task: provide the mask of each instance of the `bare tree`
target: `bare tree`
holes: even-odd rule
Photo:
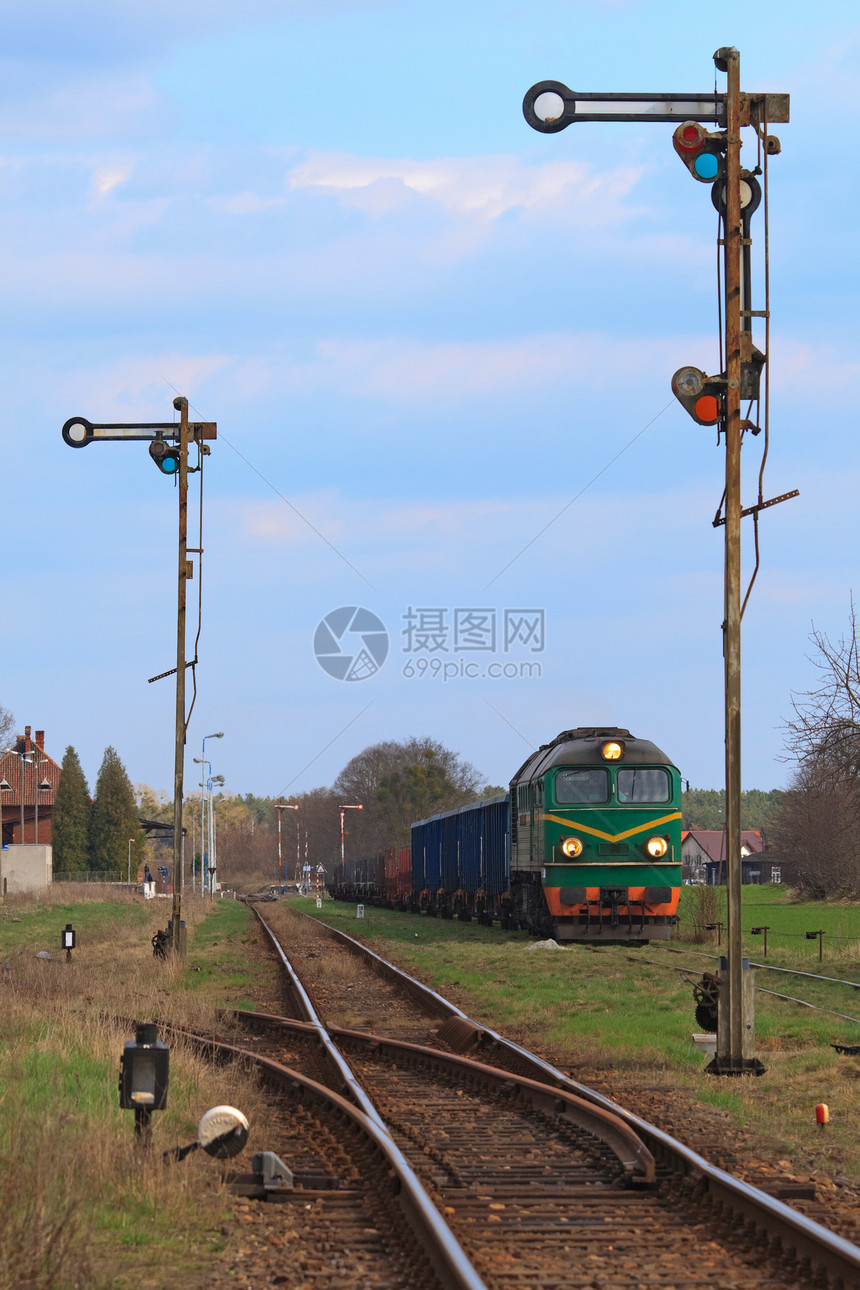
[[[831,896],[852,896],[860,892],[860,836],[856,825],[860,815],[860,785],[850,782],[839,772],[820,761],[800,769],[784,798],[773,834],[775,851],[789,859],[792,885],[814,900]]]
[[[341,804],[362,804],[363,812],[350,819],[351,854],[372,854],[387,847],[408,844],[410,823],[427,815],[455,808],[475,799],[483,780],[476,769],[438,741],[428,738],[413,737],[404,741],[386,741],[369,747],[352,759],[336,779],[333,789]]]
[[[11,736],[14,730],[15,723],[15,719],[12,713],[0,705],[0,752],[9,746]]]
[[[793,717],[785,723],[788,752],[801,768],[826,763],[831,772],[854,782],[860,775],[860,649],[854,600],[851,596],[848,630],[835,642],[814,627],[810,639],[816,651],[809,659],[821,674],[820,684],[814,689],[792,696]]]
[[[815,653],[809,657],[821,676],[814,689],[792,696],[793,716],[785,724],[787,754],[797,765],[798,771],[781,807],[774,831],[775,848],[790,859],[794,883],[816,898],[834,895],[856,895],[860,890],[860,682],[860,646],[854,600],[851,596],[848,629],[836,642],[814,627],[810,637]]]

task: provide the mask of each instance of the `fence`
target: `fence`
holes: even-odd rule
[[[117,879],[114,871],[55,871],[52,877],[53,883],[95,883],[115,885],[127,887],[129,883]]]

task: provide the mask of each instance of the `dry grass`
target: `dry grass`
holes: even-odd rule
[[[54,911],[70,901],[66,891],[62,900],[10,901],[4,905],[0,944],[7,949],[4,927],[16,933],[17,944],[5,960],[0,978],[0,1250],[0,1290],[165,1284],[179,1273],[187,1287],[205,1284],[205,1259],[218,1244],[217,1225],[231,1202],[223,1190],[217,1163],[197,1152],[180,1164],[164,1166],[161,1152],[195,1139],[198,1119],[211,1105],[238,1104],[253,1123],[265,1119],[261,1097],[249,1073],[238,1064],[213,1069],[182,1042],[171,1042],[169,1107],[153,1119],[153,1148],[149,1153],[134,1149],[133,1117],[119,1108],[117,1086],[120,1053],[134,1032],[125,1019],[163,1019],[197,1029],[212,1029],[223,994],[197,989],[193,966],[153,959],[148,922],[166,924],[167,906],[145,914],[124,896],[108,905],[90,900],[74,907],[79,944],[68,964],[58,948],[50,961],[34,957],[45,940],[44,926],[64,925]],[[203,912],[200,902],[189,901],[182,909],[191,934]]]

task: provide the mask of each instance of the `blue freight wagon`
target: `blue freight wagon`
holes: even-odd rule
[[[421,893],[419,907],[434,915],[451,918],[454,914],[466,921],[474,916],[487,924],[495,918],[506,921],[510,906],[509,883],[508,796],[500,796],[425,819],[412,825],[412,873],[414,890]]]

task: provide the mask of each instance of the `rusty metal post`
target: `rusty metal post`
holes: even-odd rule
[[[709,1068],[715,1073],[734,1074],[763,1069],[754,1057],[754,1014],[752,1004],[752,972],[743,956],[742,933],[741,782],[741,425],[741,335],[743,230],[741,216],[741,100],[738,50],[730,47],[718,50],[714,59],[719,69],[727,73],[726,118],[727,135],[724,264],[726,368],[726,441],[725,564],[724,642],[726,810],[725,825],[727,905],[727,963],[722,975],[721,1007],[716,1058]]]
[[[185,729],[185,689],[186,587],[188,575],[187,551],[188,465],[188,401],[183,395],[174,399],[174,407],[180,411],[179,461],[178,589],[176,681],[174,805],[173,883],[174,887],[172,907],[172,953],[185,957],[186,943],[181,916],[182,832]]]
[[[739,72],[739,53],[733,49],[726,51],[727,92],[726,214],[725,229],[725,304],[727,392],[726,401],[725,635],[724,640],[725,700],[727,911],[729,1020],[728,1053],[732,1066],[741,1062],[744,1018],[742,1010],[741,857],[740,802],[741,786],[741,674],[740,499],[741,409],[740,397],[741,259]]]

